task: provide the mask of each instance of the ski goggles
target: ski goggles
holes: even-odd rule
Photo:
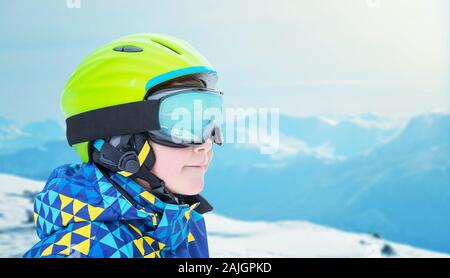
[[[158,143],[174,147],[194,146],[205,143],[210,138],[214,144],[223,145],[222,125],[223,115],[222,92],[209,89],[199,88],[172,88],[158,91],[147,98],[147,101],[159,102],[157,116],[160,128],[156,130],[150,130],[149,133],[151,139]]]
[[[223,93],[211,89],[192,87],[175,87],[156,91],[144,100],[101,108],[72,116],[66,119],[68,142],[70,146],[87,141],[92,141],[102,138],[110,138],[114,136],[136,133],[148,132],[150,139],[165,146],[178,147],[196,146],[204,143],[210,138],[214,144],[223,145],[222,133],[223,109],[222,101]]]

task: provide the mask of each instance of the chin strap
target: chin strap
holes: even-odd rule
[[[102,139],[96,140],[93,145],[94,149],[92,153],[93,162],[112,172],[116,172],[126,177],[133,179],[139,178],[145,181],[150,185],[151,191],[157,198],[166,203],[179,205],[184,204],[193,204],[199,202],[201,203],[195,210],[200,213],[205,213],[213,209],[211,205],[199,194],[190,196],[178,194],[172,194],[166,187],[164,181],[159,178],[150,171],[156,160],[155,155],[148,142],[148,133],[139,133],[135,134],[112,137],[108,142]],[[110,182],[115,183],[110,178]],[[115,184],[116,188],[119,185]]]
[[[199,194],[195,195],[190,195],[174,194],[167,190],[164,181],[159,178],[148,170],[147,170],[145,166],[140,168],[139,172],[130,176],[133,177],[140,178],[149,183],[151,188],[151,193],[155,195],[157,198],[166,203],[174,204],[178,205],[187,204],[191,205],[195,203],[201,203],[194,210],[202,214],[213,210],[213,208],[209,202]]]
[[[155,160],[153,151],[151,151],[147,158],[141,166],[138,172],[129,177],[133,179],[139,178],[143,180],[149,184],[151,189],[151,193],[155,195],[157,198],[166,203],[175,204],[179,205],[180,203],[177,197],[169,191],[168,191],[164,181],[153,174],[150,170],[153,165]]]

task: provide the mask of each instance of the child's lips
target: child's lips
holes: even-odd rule
[[[207,166],[207,164],[204,164],[200,165],[186,165],[185,167],[193,168],[197,168],[205,170]]]
[[[208,166],[208,160],[206,157],[204,161],[201,161],[204,163],[197,164],[187,165],[184,167],[199,168],[205,170]]]

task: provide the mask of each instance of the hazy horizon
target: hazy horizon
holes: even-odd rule
[[[50,118],[63,123],[59,100],[60,94],[70,74],[87,54],[108,41],[127,34],[141,32],[165,33],[187,40],[207,57],[220,74],[218,88],[225,92],[225,105],[235,107],[279,107],[282,114],[305,116],[324,114],[358,114],[371,113],[397,118],[405,118],[425,112],[450,107],[449,3],[443,0],[421,1],[346,0],[337,2],[322,1],[224,1],[220,2],[198,1],[181,2],[169,1],[105,1],[81,0],[81,8],[68,8],[65,0],[59,0],[46,3],[19,1],[0,2],[1,64],[1,91],[0,116],[22,123]]]

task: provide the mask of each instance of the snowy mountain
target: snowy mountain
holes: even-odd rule
[[[0,172],[21,176],[38,180],[46,180],[52,169],[63,164],[74,162],[79,162],[79,159],[74,149],[70,148],[66,141],[59,140],[61,141],[51,141],[39,146],[21,149],[13,153],[0,155]]]
[[[234,220],[212,213],[206,215],[206,220],[211,257],[447,257],[447,255],[428,251],[386,241],[374,235],[349,233],[302,221],[256,222]],[[38,240],[34,228],[31,212],[33,193],[38,192],[43,187],[44,183],[8,175],[0,174],[0,257],[19,257]]]
[[[207,173],[208,184],[205,188],[205,193],[215,205],[216,211],[228,217],[237,217],[244,220],[304,220],[353,232],[376,232],[389,239],[424,248],[450,253],[450,222],[448,218],[450,205],[450,115],[442,114],[431,114],[413,118],[397,137],[392,140],[375,148],[367,154],[356,156],[343,161],[328,164],[319,159],[301,154],[295,156],[288,160],[271,160],[266,157],[258,156],[257,151],[249,152],[226,146],[215,152],[215,161]],[[234,205],[229,206],[231,199]]]
[[[50,120],[38,121],[29,123],[22,126],[10,120],[0,117],[0,154],[11,154],[22,149],[36,147],[40,146],[50,141],[61,140],[65,139],[65,132],[63,127],[59,125],[56,121]]]
[[[450,253],[450,222],[446,213],[450,210],[450,132],[450,115],[446,113],[432,113],[416,117],[403,124],[395,124],[371,114],[355,117],[297,118],[285,116],[280,118],[280,126],[285,135],[281,138],[281,152],[276,155],[261,155],[257,147],[229,144],[215,148],[214,160],[206,175],[205,193],[213,204],[217,213],[228,217],[254,221],[303,220],[348,231],[362,233],[377,233],[390,240],[437,251]],[[74,151],[63,141],[55,141],[40,146],[23,149],[7,155],[0,155],[0,172],[36,179],[45,180],[53,168],[62,164],[79,161]],[[392,126],[402,126],[392,130]]]
[[[403,122],[371,114],[364,114],[357,116],[341,116],[293,117],[280,115],[280,124],[281,140],[284,137],[295,138],[303,142],[310,147],[327,146],[332,149],[336,156],[350,157],[368,152],[375,147],[392,139],[403,126]]]

